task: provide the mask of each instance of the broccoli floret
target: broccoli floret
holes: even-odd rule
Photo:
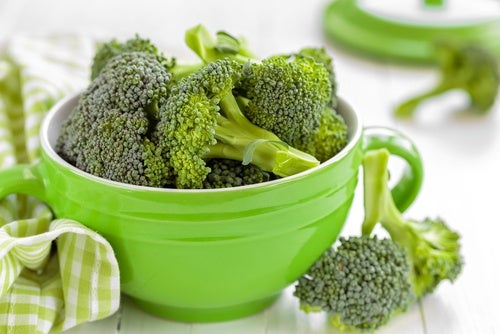
[[[329,105],[331,107],[336,108],[338,104],[337,89],[337,84],[335,71],[333,65],[333,59],[329,56],[324,48],[312,47],[308,47],[300,50],[295,56],[298,57],[310,57],[320,64],[324,66],[328,73],[331,87],[331,95]]]
[[[294,294],[300,301],[300,308],[306,312],[317,311],[323,311],[328,313],[331,323],[341,330],[373,330],[387,323],[389,319],[398,313],[404,312],[416,299],[409,281],[410,267],[405,249],[399,246],[389,239],[381,239],[366,236],[354,237],[346,238],[341,237],[339,245],[335,248],[329,248],[299,280],[295,288]]]
[[[93,59],[91,69],[91,80],[95,79],[110,60],[114,57],[124,53],[135,52],[144,52],[153,55],[165,68],[168,71],[175,66],[175,58],[170,59],[166,58],[152,42],[148,39],[143,38],[136,34],[135,37],[129,39],[124,42],[113,39],[99,45]]]
[[[274,133],[290,145],[295,146],[306,138],[311,137],[319,126],[322,111],[331,98],[331,88],[328,73],[325,68],[310,57],[272,56],[257,63],[250,63],[245,66],[243,78],[238,87],[238,92],[245,116],[253,123]]]
[[[406,310],[413,302],[434,291],[443,280],[454,281],[460,273],[463,265],[463,260],[460,254],[459,235],[453,231],[440,219],[426,219],[421,222],[404,219],[395,204],[388,186],[388,172],[387,168],[389,153],[386,149],[367,151],[363,160],[365,199],[365,217],[362,227],[362,236],[341,237],[338,247],[328,249],[309,269],[298,281],[294,294],[300,301],[301,309],[307,312],[322,311],[329,313],[330,322],[340,330],[365,330],[372,331],[388,322],[393,316]],[[391,238],[379,239],[371,234],[375,225],[380,222]]]
[[[422,221],[417,221],[403,218],[395,204],[390,190],[388,186],[388,172],[387,168],[389,153],[386,149],[382,149],[367,152],[363,160],[365,215],[362,231],[364,235],[369,235],[378,222],[388,232],[392,240],[407,250],[411,266],[410,281],[417,297],[421,298],[426,294],[433,292],[438,285],[444,280],[454,281],[460,273],[463,265],[463,259],[460,253],[459,234],[453,231],[440,219],[426,219]]]
[[[245,116],[253,123],[276,134],[281,140],[293,146],[308,141],[317,131],[323,108],[329,103],[334,104],[332,100],[332,89],[335,85],[332,62],[324,50],[311,48],[304,49],[295,54],[283,55],[275,55],[263,60],[255,58],[242,41],[226,33],[218,33],[215,37],[203,26],[199,25],[189,30],[186,34],[186,40],[188,45],[206,64],[218,59],[229,58],[244,65],[243,78],[237,84],[235,95]]]
[[[169,97],[160,113],[161,117],[156,130],[159,146],[165,159],[169,161],[175,176],[175,186],[179,188],[201,188],[204,180],[210,171],[205,162],[208,158],[224,158],[242,161],[245,164],[252,163],[265,171],[271,172],[279,176],[288,176],[319,165],[319,161],[312,156],[285,144],[276,135],[253,124],[243,115],[233,95],[232,90],[241,75],[242,66],[234,61],[226,58],[211,62],[198,71],[182,79],[173,86]]]
[[[441,74],[440,82],[434,87],[429,90],[406,101],[397,106],[394,112],[396,117],[403,118],[412,118],[420,104],[425,101],[453,90],[460,90],[466,93],[469,97],[470,105],[463,113],[479,115],[487,113],[491,108],[495,102],[497,96],[500,83],[500,78],[499,65],[494,55],[488,50],[480,46],[472,44],[462,45],[455,44],[450,42],[446,43],[442,42],[436,46],[436,56]]]
[[[158,119],[158,106],[165,103],[168,94],[167,87],[171,76],[155,56],[144,52],[128,52],[112,58],[82,94],[76,107],[62,126],[56,145],[57,152],[66,160],[82,170],[97,176],[124,183],[156,187],[162,187],[168,177],[166,164],[149,138]]]
[[[203,183],[203,188],[207,189],[222,188],[234,187],[255,184],[269,181],[275,178],[272,174],[264,171],[258,167],[252,164],[243,165],[241,161],[226,159],[211,159],[205,164],[210,168],[210,172],[207,176]]]
[[[319,126],[311,137],[307,137],[304,141],[297,143],[296,147],[299,149],[312,155],[322,162],[327,160],[334,156],[346,146],[348,141],[347,136],[347,126],[342,116],[333,109],[329,107],[324,107],[324,108],[319,121]]]

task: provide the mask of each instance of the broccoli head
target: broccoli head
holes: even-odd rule
[[[76,107],[62,126],[56,145],[57,152],[66,160],[82,170],[97,176],[124,183],[147,186],[160,187],[164,185],[168,170],[156,147],[148,138],[158,119],[158,106],[165,103],[168,93],[166,88],[171,76],[154,55],[143,52],[127,52],[112,58],[82,94]]]
[[[124,42],[121,42],[115,39],[99,44],[96,52],[94,56],[91,68],[91,80],[95,79],[110,60],[114,57],[123,53],[134,52],[144,52],[155,56],[160,63],[168,70],[175,65],[175,59],[167,59],[152,42],[148,39],[143,38],[136,34],[135,37],[129,39]]]
[[[242,97],[240,102],[243,106],[242,110],[247,118],[253,123],[274,133],[284,141],[293,146],[304,140],[303,138],[312,136],[315,131],[319,126],[319,122],[323,109],[331,99],[331,89],[328,72],[323,66],[310,57],[272,56],[257,63],[250,63],[244,67],[244,76],[238,87],[238,95]]]
[[[334,156],[346,146],[348,141],[347,136],[347,126],[342,116],[333,109],[329,107],[324,107],[319,122],[319,126],[313,134],[312,136],[304,138],[296,144],[297,148],[314,156],[322,162],[327,160]]]
[[[500,76],[499,65],[494,55],[488,50],[478,45],[472,44],[460,45],[449,42],[442,42],[437,44],[436,49],[436,56],[441,74],[441,78],[439,83],[429,90],[410,99],[398,105],[394,112],[396,117],[403,118],[412,118],[418,107],[421,103],[429,99],[443,94],[452,90],[460,90],[468,94],[470,105],[464,112],[467,114],[474,114],[478,115],[487,113],[491,108],[495,102],[497,96],[500,83]]]
[[[405,249],[401,247],[389,239],[381,239],[366,236],[354,237],[346,238],[340,237],[338,247],[328,249],[299,280],[295,288],[294,294],[300,301],[301,309],[307,312],[322,311],[327,312],[332,324],[341,330],[374,330],[388,322],[391,317],[406,310],[408,306],[414,302],[415,298],[409,279],[410,267]]]
[[[388,172],[387,168],[389,153],[386,149],[382,149],[367,152],[363,160],[364,184],[365,217],[362,229],[364,235],[369,235],[378,222],[388,232],[392,240],[407,250],[408,255],[411,265],[411,273],[410,278],[415,294],[419,298],[434,291],[439,284],[444,280],[454,281],[460,273],[463,265],[463,259],[460,253],[459,234],[451,230],[442,219],[427,219],[420,221],[403,218],[395,204],[388,186]]]
[[[314,60],[320,64],[324,66],[328,73],[331,87],[331,96],[329,104],[330,107],[336,108],[338,103],[337,90],[337,84],[335,71],[333,65],[333,60],[328,54],[324,48],[312,47],[307,47],[299,50],[295,55],[297,57],[310,57]]]
[[[225,32],[219,32],[214,36],[201,24],[187,31],[186,36],[187,44],[200,58],[203,62],[208,63],[218,59],[229,58],[243,65],[243,76],[235,88],[235,95],[243,113],[252,123],[276,134],[281,140],[294,147],[314,141],[313,137],[317,134],[324,107],[335,107],[337,103],[335,74],[333,67],[333,62],[323,48],[304,48],[297,53],[282,55],[276,55],[263,59],[256,59],[241,38],[236,38]]]

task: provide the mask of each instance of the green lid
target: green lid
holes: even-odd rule
[[[371,13],[358,6],[355,0],[337,0],[330,3],[325,10],[323,20],[324,31],[328,38],[352,49],[363,53],[381,58],[423,63],[429,63],[434,62],[434,44],[437,40],[450,39],[459,43],[473,42],[484,46],[500,56],[500,19],[477,20],[469,23],[447,24],[420,24],[389,19]],[[439,6],[444,3],[440,0],[425,0],[425,6]]]

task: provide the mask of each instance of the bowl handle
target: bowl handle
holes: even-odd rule
[[[404,212],[413,202],[416,198],[420,190],[423,179],[423,171],[422,160],[419,152],[415,145],[408,137],[396,130],[384,127],[368,127],[364,129],[363,144],[363,152],[384,148],[388,150],[391,154],[402,158],[406,163],[401,177],[391,191],[395,203],[400,212]]]
[[[46,201],[46,195],[44,183],[38,171],[39,163],[33,164],[21,164],[10,167],[0,171],[0,199],[10,194],[21,193],[31,195],[43,201]]]

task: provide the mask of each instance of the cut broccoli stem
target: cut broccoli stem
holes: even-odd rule
[[[244,64],[254,57],[252,52],[246,45],[242,39],[239,39],[225,32],[218,32],[215,39],[212,35],[203,25],[199,25],[187,30],[185,34],[185,39],[186,45],[202,59],[205,63],[209,63],[227,57],[241,64]]]
[[[209,152],[203,157],[208,158],[226,158],[242,161],[244,164],[251,163],[259,167],[265,171],[271,172],[278,176],[284,177],[293,175],[317,166],[321,163],[311,155],[296,149],[281,141],[276,135],[253,124],[243,115],[234,96],[230,93],[220,100],[221,114],[218,118],[216,127],[215,136],[218,141],[216,145],[211,146]]]

